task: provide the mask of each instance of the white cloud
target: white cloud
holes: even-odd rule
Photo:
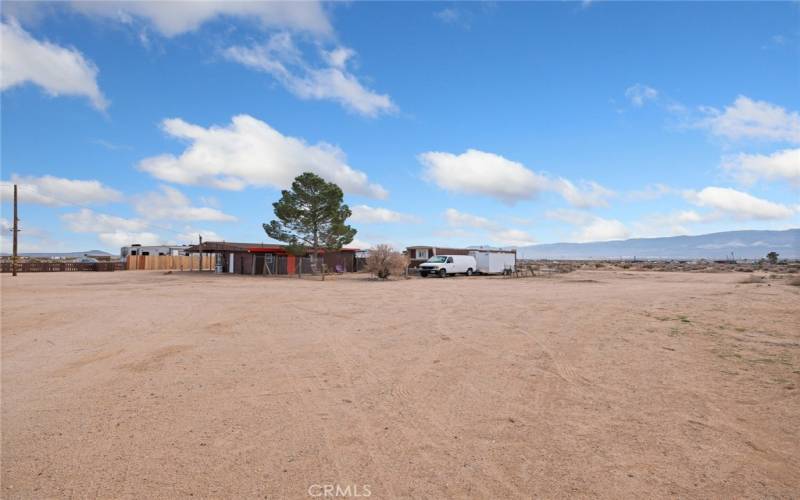
[[[102,233],[118,231],[135,232],[144,231],[148,226],[146,221],[138,219],[130,219],[112,215],[96,212],[92,210],[84,208],[77,212],[68,213],[61,215],[61,219],[66,223],[68,229],[73,232],[80,233]]]
[[[49,175],[39,177],[29,176],[19,176],[15,174],[11,176],[11,180],[0,185],[0,195],[4,201],[13,199],[13,184],[18,184],[18,198],[20,204],[30,203],[51,206],[59,206],[97,204],[120,201],[123,195],[118,191],[108,187],[96,180],[77,180],[54,177]]]
[[[625,239],[629,237],[630,233],[621,221],[613,219],[606,219],[598,217],[589,224],[581,229],[578,235],[578,241],[588,242],[595,241],[604,241]]]
[[[634,223],[635,233],[637,237],[660,237],[666,235],[685,235],[691,233],[686,224],[706,223],[719,220],[723,214],[716,212],[705,213],[701,214],[693,210],[683,210],[667,214],[655,214],[647,216]]]
[[[497,224],[484,217],[483,217],[461,212],[452,208],[448,208],[444,214],[446,223],[452,227],[465,227],[492,230],[498,230],[498,225]]]
[[[706,117],[696,122],[695,126],[708,129],[713,135],[733,140],[749,139],[796,143],[800,143],[800,115],[796,112],[789,111],[777,105],[764,101],[753,100],[745,96],[738,96],[732,105],[726,106],[723,111],[710,107],[700,108]]]
[[[351,207],[352,215],[350,219],[354,222],[367,223],[404,223],[419,222],[415,216],[398,212],[383,208],[377,207],[373,207],[366,205],[358,205]]]
[[[373,117],[382,114],[395,112],[397,108],[388,95],[377,93],[365,87],[354,74],[347,70],[347,62],[356,54],[353,50],[343,46],[322,54],[327,65],[316,67],[305,59],[302,52],[294,43],[290,33],[280,33],[271,36],[266,43],[249,47],[236,46],[228,48],[223,52],[225,57],[253,69],[270,74],[290,92],[301,99],[314,100],[332,100],[340,103],[348,110],[367,116]]]
[[[647,101],[654,100],[658,97],[658,91],[654,88],[638,83],[627,88],[625,92],[625,95],[634,106],[638,107],[642,107]]]
[[[130,219],[96,212],[89,209],[81,209],[81,211],[64,214],[60,217],[69,230],[76,233],[94,233],[102,243],[112,248],[117,248],[135,243],[146,245],[162,244],[163,240],[160,236],[152,232],[146,231],[148,225],[145,221],[138,219]]]
[[[551,181],[551,189],[559,193],[572,205],[579,208],[603,207],[608,206],[607,198],[614,196],[614,192],[593,181],[583,182],[581,190],[567,179],[560,178]]]
[[[629,191],[625,196],[629,201],[648,201],[658,199],[667,195],[671,194],[676,191],[667,185],[657,183],[653,184],[649,184],[640,190]]]
[[[761,199],[746,193],[729,188],[715,187],[711,186],[699,191],[687,191],[684,195],[687,200],[698,206],[711,208],[740,220],[765,219],[782,219],[791,217],[796,211],[787,206]]]
[[[509,229],[497,231],[491,234],[491,239],[493,243],[503,246],[510,246],[515,247],[532,245],[536,243],[536,240],[530,235],[524,231],[516,229]]]
[[[128,232],[120,230],[116,230],[110,232],[98,233],[97,236],[102,243],[113,249],[116,249],[134,244],[149,245],[160,245],[164,243],[163,239],[157,234],[150,232]]]
[[[161,185],[160,193],[152,192],[138,198],[135,203],[135,210],[145,218],[153,220],[193,220],[216,221],[235,221],[236,217],[224,213],[216,208],[192,206],[188,197],[178,190],[172,187]]]
[[[490,196],[506,203],[512,204],[518,201],[535,198],[540,192],[551,191],[558,193],[571,204],[580,208],[607,206],[607,198],[613,196],[613,192],[592,181],[583,181],[580,188],[565,178],[552,178],[528,169],[521,163],[510,160],[495,154],[469,148],[465,153],[459,155],[443,152],[426,152],[418,155],[418,160],[425,166],[424,177],[447,191]]]
[[[183,231],[176,236],[170,238],[170,242],[176,244],[195,244],[199,243],[199,236],[202,235],[204,242],[209,241],[222,241],[225,239],[214,231],[206,229],[197,229],[186,226]]]
[[[346,162],[346,156],[340,148],[326,143],[309,145],[301,139],[283,135],[266,123],[247,115],[237,115],[229,126],[205,128],[185,122],[181,119],[168,119],[163,122],[163,129],[173,137],[189,141],[189,145],[180,156],[168,154],[147,158],[139,163],[138,168],[160,179],[170,182],[193,185],[205,185],[223,189],[240,190],[249,185],[284,188],[290,185],[294,177],[305,171],[311,171],[339,185],[345,192],[385,199],[388,193],[381,185],[369,183],[366,174],[350,167]]]
[[[465,213],[449,207],[444,213],[444,220],[451,229],[438,231],[437,235],[444,237],[475,238],[479,236],[476,232],[465,230],[465,228],[484,231],[492,242],[494,244],[505,246],[523,246],[535,243],[535,239],[524,231],[506,227],[485,217]]]
[[[443,152],[425,152],[418,156],[419,161],[426,167],[425,176],[442,188],[450,191],[491,196],[505,202],[510,203],[532,198],[549,187],[550,183],[547,178],[526,168],[523,164],[510,160],[498,155],[469,148],[465,153],[459,155]]]
[[[448,7],[434,13],[434,16],[440,20],[448,24],[455,23],[461,19],[461,15],[459,10],[452,7]]]
[[[87,97],[95,108],[103,111],[109,104],[101,92],[97,83],[97,67],[76,49],[62,47],[49,42],[36,40],[20,27],[15,21],[0,23],[0,32],[2,40],[2,61],[0,67],[0,91],[30,82],[40,87],[50,96],[70,95]]]
[[[577,226],[577,230],[572,234],[572,240],[578,242],[604,241],[625,239],[630,237],[630,233],[626,226],[620,221],[615,219],[607,219],[582,211],[562,209],[558,209],[546,212],[546,217],[564,222],[571,225]]]
[[[362,240],[354,239],[351,243],[345,246],[345,248],[350,248],[364,250],[372,248],[374,244]]]
[[[175,1],[165,2],[143,1],[113,1],[99,2],[95,1],[75,2],[71,4],[73,8],[87,15],[104,17],[130,25],[135,18],[141,18],[151,23],[162,35],[170,37],[196,30],[205,22],[224,17],[235,17],[259,22],[264,28],[284,28],[308,32],[318,35],[329,35],[333,31],[325,11],[320,2],[312,1],[298,1],[294,2],[272,1],[258,2],[254,1],[207,0],[203,1]]]
[[[749,185],[760,179],[771,181],[786,181],[800,187],[800,149],[785,149],[769,155],[751,154],[740,154],[725,158],[722,167],[732,173],[740,182]]]

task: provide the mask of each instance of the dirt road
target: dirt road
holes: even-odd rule
[[[443,497],[792,497],[800,491],[800,288],[777,281],[770,284],[740,284],[743,275],[587,271],[546,279],[459,278],[374,282],[358,276],[320,281],[133,271],[109,273],[44,273],[2,277],[2,497],[192,497],[303,498],[322,495],[327,484],[375,498]]]

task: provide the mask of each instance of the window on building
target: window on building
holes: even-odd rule
[[[429,257],[429,249],[425,248],[427,249],[416,249],[416,258],[419,259],[423,259],[427,260]]]

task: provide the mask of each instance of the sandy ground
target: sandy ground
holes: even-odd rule
[[[324,484],[375,498],[424,497],[797,497],[800,486],[800,288],[784,284],[738,284],[743,275],[584,271],[547,279],[456,278],[377,282],[358,276],[319,281],[134,271],[109,273],[52,273],[2,277],[2,498],[81,497],[180,497],[303,498],[324,493]]]

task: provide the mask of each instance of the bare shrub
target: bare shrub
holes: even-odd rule
[[[789,279],[787,282],[788,285],[792,286],[796,286],[800,287],[800,277],[796,277]]]
[[[760,275],[757,275],[753,274],[740,281],[740,283],[745,284],[763,283],[764,281],[764,277]]]
[[[407,257],[401,253],[394,250],[390,245],[384,244],[379,244],[370,250],[366,260],[366,270],[372,273],[381,279],[386,279],[391,276],[401,276],[405,274],[409,261]]]

